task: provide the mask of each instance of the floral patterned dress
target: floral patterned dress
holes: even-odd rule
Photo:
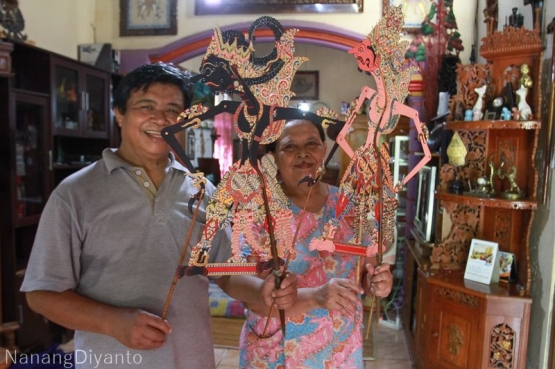
[[[356,317],[345,316],[337,311],[319,308],[297,316],[286,318],[286,335],[284,340],[279,318],[270,318],[265,339],[261,337],[266,325],[267,319],[247,310],[245,324],[240,337],[240,368],[280,369],[325,368],[363,369],[362,350],[362,307],[359,299]],[[288,269],[297,275],[298,288],[320,286],[333,278],[347,278],[355,281],[357,256],[309,250],[310,239],[321,235],[324,227],[328,220],[335,217],[335,208],[338,198],[338,188],[330,186],[328,198],[324,207],[319,213],[306,213],[302,222],[297,241],[295,256],[291,258]],[[335,237],[336,241],[349,242],[353,235],[349,219],[342,217]],[[293,204],[291,207],[296,220],[302,210]]]

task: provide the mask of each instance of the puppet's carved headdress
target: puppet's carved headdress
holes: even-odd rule
[[[411,76],[419,71],[417,67],[405,67],[405,53],[409,45],[409,41],[405,40],[401,40],[401,34],[404,21],[404,17],[400,6],[396,7],[390,7],[386,14],[372,30],[367,36],[367,40],[373,49],[379,66],[379,72],[380,76],[383,80],[388,100],[395,100],[403,103],[409,92],[409,87]],[[383,133],[387,134],[394,129],[399,117],[392,118],[387,125],[383,127]]]
[[[390,7],[387,13],[379,22],[367,36],[376,54],[380,60],[380,68],[384,73],[387,69],[393,72],[400,72],[405,60],[404,55],[409,43],[407,40],[401,41],[401,34],[404,21],[404,17],[400,6],[398,7]]]
[[[290,99],[294,94],[290,89],[296,71],[307,58],[294,56],[294,36],[298,30],[292,29],[285,31],[281,25],[271,17],[261,17],[251,26],[248,38],[238,31],[222,31],[216,28],[203,60],[203,64],[212,56],[227,61],[232,69],[245,81],[256,98],[267,105],[288,106]],[[267,27],[272,30],[275,40],[275,46],[271,53],[263,57],[256,57],[253,44],[255,30],[260,27]],[[233,86],[235,91],[243,92],[243,86],[237,84]]]

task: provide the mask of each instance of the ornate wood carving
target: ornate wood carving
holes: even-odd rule
[[[481,307],[481,299],[478,297],[473,295],[469,295],[457,290],[455,290],[445,287],[435,285],[433,290],[434,294],[442,298],[454,301],[454,302],[466,305],[474,309],[477,309]]]
[[[490,353],[489,368],[502,368],[511,369],[515,367],[514,359],[516,339],[517,333],[508,325],[504,323],[494,326],[490,334],[491,340]]]
[[[495,212],[494,227],[495,231],[494,236],[494,242],[496,242],[500,245],[507,247],[510,243],[510,225],[512,224],[511,219],[513,214],[510,210],[501,209]]]
[[[483,42],[480,48],[480,54],[489,61],[492,57],[505,54],[508,55],[516,53],[529,52],[535,48],[535,52],[540,53],[543,49],[542,43],[538,30],[530,30],[523,27],[517,28],[508,26],[501,32],[495,32],[488,36],[482,39]]]
[[[511,78],[513,77],[503,75],[509,66],[515,69],[508,72],[509,74],[516,73],[516,68],[520,76],[520,65],[526,63],[531,67],[530,71],[534,84],[527,100],[531,102],[532,111],[536,120],[541,121],[541,106],[542,99],[540,73],[542,69],[543,59],[543,48],[541,39],[539,29],[530,30],[523,27],[519,28],[509,27],[504,28],[502,31],[495,32],[482,39],[482,45],[480,48],[480,53],[491,65],[492,70],[496,70],[493,76],[494,93],[499,94],[505,86],[505,77]]]
[[[460,265],[466,262],[471,240],[476,237],[477,233],[480,211],[474,207],[445,201],[441,201],[440,206],[444,207],[444,217],[448,216],[452,226],[446,237],[436,244],[432,251],[430,258],[431,262],[435,264],[455,264]]]
[[[459,355],[461,346],[464,345],[463,335],[461,327],[457,325],[452,324],[447,327],[448,332],[448,336],[447,351],[453,355]]]
[[[462,120],[461,112],[464,115],[464,110],[472,108],[476,101],[478,96],[474,89],[487,84],[488,87],[484,96],[486,102],[492,95],[491,73],[489,65],[475,64],[471,65],[457,64],[457,94],[450,99],[449,106],[450,115],[449,120]]]

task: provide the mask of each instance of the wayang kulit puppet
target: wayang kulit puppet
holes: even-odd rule
[[[256,20],[250,28],[248,38],[240,32],[234,30],[222,31],[216,29],[203,59],[198,79],[215,91],[222,91],[239,96],[240,101],[223,101],[211,109],[198,104],[183,112],[178,123],[164,129],[161,134],[176,154],[191,171],[195,171],[176,136],[178,132],[199,127],[201,122],[222,113],[232,113],[235,132],[241,141],[241,157],[226,173],[213,195],[206,209],[207,217],[201,240],[192,249],[188,265],[179,265],[178,276],[199,274],[208,275],[254,274],[272,267],[279,287],[279,270],[285,256],[293,251],[293,239],[291,229],[292,214],[286,197],[276,179],[277,167],[271,154],[258,159],[258,147],[273,142],[279,138],[286,122],[293,119],[307,119],[325,126],[339,122],[332,111],[326,108],[319,110],[316,114],[287,106],[294,93],[290,89],[295,72],[307,58],[294,57],[294,29],[285,31],[278,21],[266,15]],[[213,238],[218,229],[232,225],[232,258],[226,263],[212,264],[208,262]],[[260,27],[266,27],[272,30],[275,41],[273,51],[266,56],[256,57],[253,44],[255,32]]]
[[[417,110],[403,104],[408,92],[411,75],[418,71],[413,67],[404,67],[404,55],[409,42],[399,40],[404,20],[401,7],[390,7],[387,13],[360,44],[348,51],[357,58],[359,70],[365,72],[374,78],[376,89],[364,85],[358,98],[352,102],[347,113],[347,121],[335,141],[351,159],[340,182],[340,195],[336,210],[336,218],[329,221],[323,236],[312,241],[311,248],[315,249],[347,253],[371,257],[381,254],[394,240],[395,212],[397,206],[396,193],[432,158],[426,142],[426,127],[420,122]],[[388,142],[381,142],[380,138],[394,130],[400,116],[405,116],[413,120],[424,152],[423,158],[400,183],[393,183],[392,177],[389,167],[390,160]],[[365,144],[353,151],[345,138],[359,110],[367,101],[368,132]],[[330,242],[343,216],[352,216],[352,225],[355,231],[353,239],[348,243]],[[370,234],[370,240],[362,240]]]

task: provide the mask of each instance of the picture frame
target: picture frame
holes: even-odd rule
[[[120,0],[120,36],[139,36],[162,35],[177,35],[177,0],[158,0],[155,2],[140,2],[137,0]]]
[[[467,263],[465,270],[464,279],[466,279],[485,284],[491,284],[499,281],[499,250],[498,243],[479,239],[472,239],[469,251]]]
[[[494,111],[486,111],[485,113],[484,120],[496,120],[497,118],[497,113]]]
[[[516,271],[517,271],[516,266],[516,261],[514,253],[499,251],[499,283],[509,283],[517,280]]]
[[[383,0],[383,14],[385,14],[391,6],[402,6],[403,13],[405,17],[405,23],[403,27],[404,30],[410,32],[415,32],[420,29],[430,10],[431,4],[437,4],[437,0]],[[436,19],[436,16],[434,16],[433,23]]]
[[[319,100],[319,71],[298,71],[295,75],[291,87],[291,91],[295,93],[291,100]]]
[[[340,3],[336,0],[320,0],[316,2],[308,2],[305,0],[282,0],[278,3],[274,0],[235,0],[228,4],[222,1],[206,0],[195,0],[195,15],[237,14],[262,14],[285,13],[363,13],[363,0],[356,0],[344,1]]]
[[[423,166],[418,174],[418,181],[416,207],[413,221],[415,230],[422,241],[428,243],[434,243],[435,206],[435,192],[437,177],[437,168],[434,166]]]

